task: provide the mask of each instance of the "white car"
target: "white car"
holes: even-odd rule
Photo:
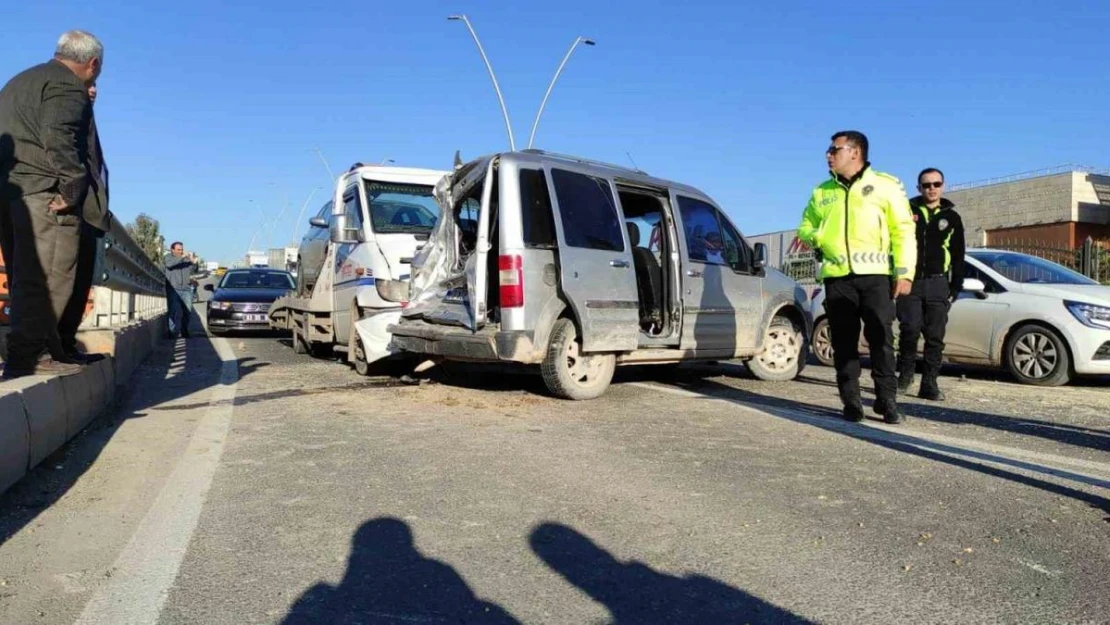
[[[964,291],[952,305],[946,332],[944,356],[946,362],[1003,366],[1021,383],[1044,386],[1058,386],[1068,383],[1075,375],[1110,374],[1110,288],[1053,262],[1021,253],[989,249],[974,249],[967,252]],[[824,291],[818,286],[811,297],[811,310],[815,321],[813,347],[817,359],[827,365],[833,364],[833,354],[824,306]],[[897,338],[899,323],[895,321],[893,330]],[[866,348],[865,340],[861,337],[861,351]]]

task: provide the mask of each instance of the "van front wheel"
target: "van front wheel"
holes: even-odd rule
[[[558,319],[553,328],[547,352],[541,366],[542,375],[547,388],[557,397],[574,400],[584,400],[596,398],[603,394],[608,387],[615,371],[616,357],[613,353],[583,354],[574,324],[568,319]]]
[[[798,376],[804,366],[804,335],[792,320],[784,316],[776,316],[767,328],[764,340],[764,351],[759,355],[746,362],[747,367],[758,379],[766,381],[785,381],[792,380]]]

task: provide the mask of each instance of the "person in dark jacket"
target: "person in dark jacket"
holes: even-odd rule
[[[97,248],[106,231],[86,220],[81,221],[77,264],[73,292],[59,322],[58,330],[66,356],[74,362],[81,363],[89,361],[91,356],[80,351],[77,345],[77,333],[85,312],[94,277]],[[98,188],[102,190],[103,201],[106,207],[108,199],[108,174],[94,114],[90,114],[89,147],[89,164],[90,172]],[[87,92],[91,107],[96,104],[97,86],[95,81],[88,85]]]
[[[192,312],[193,295],[192,286],[195,282],[193,276],[196,265],[190,259],[184,256],[183,245],[181,241],[176,241],[171,244],[171,252],[164,257],[164,270],[167,279],[166,283],[168,314],[167,318],[168,328],[168,336],[173,339],[178,337],[189,338],[189,323]]]
[[[66,356],[57,326],[74,289],[82,219],[104,230],[109,218],[103,192],[96,183],[90,169],[89,136],[92,115],[86,88],[100,76],[104,46],[90,33],[70,30],[60,37],[53,59],[16,75],[0,91],[0,246],[7,261],[11,288],[11,329],[4,378],[36,374],[76,374],[81,368]]]
[[[964,274],[965,236],[963,223],[952,202],[942,196],[944,188],[944,174],[937,168],[926,168],[918,175],[918,189],[921,195],[911,198],[910,204],[916,226],[917,252],[917,278],[909,295],[898,300],[897,311],[900,324],[899,349],[899,393],[907,393],[913,384],[919,337],[924,334],[924,367],[918,397],[940,402],[946,398],[936,382],[941,366],[949,307],[961,293]]]

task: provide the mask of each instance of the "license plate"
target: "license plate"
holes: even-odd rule
[[[251,322],[264,322],[268,320],[267,315],[263,314],[248,314],[244,316],[246,321]]]

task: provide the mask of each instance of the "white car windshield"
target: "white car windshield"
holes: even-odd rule
[[[393,233],[430,233],[434,226],[439,212],[439,208],[432,194],[433,186],[370,182],[366,189],[370,216],[374,232],[382,234]]]
[[[967,254],[1011,281],[1028,284],[1036,284],[1098,285],[1096,281],[1056,263],[1036,257],[1016,252],[994,251],[974,251]]]

